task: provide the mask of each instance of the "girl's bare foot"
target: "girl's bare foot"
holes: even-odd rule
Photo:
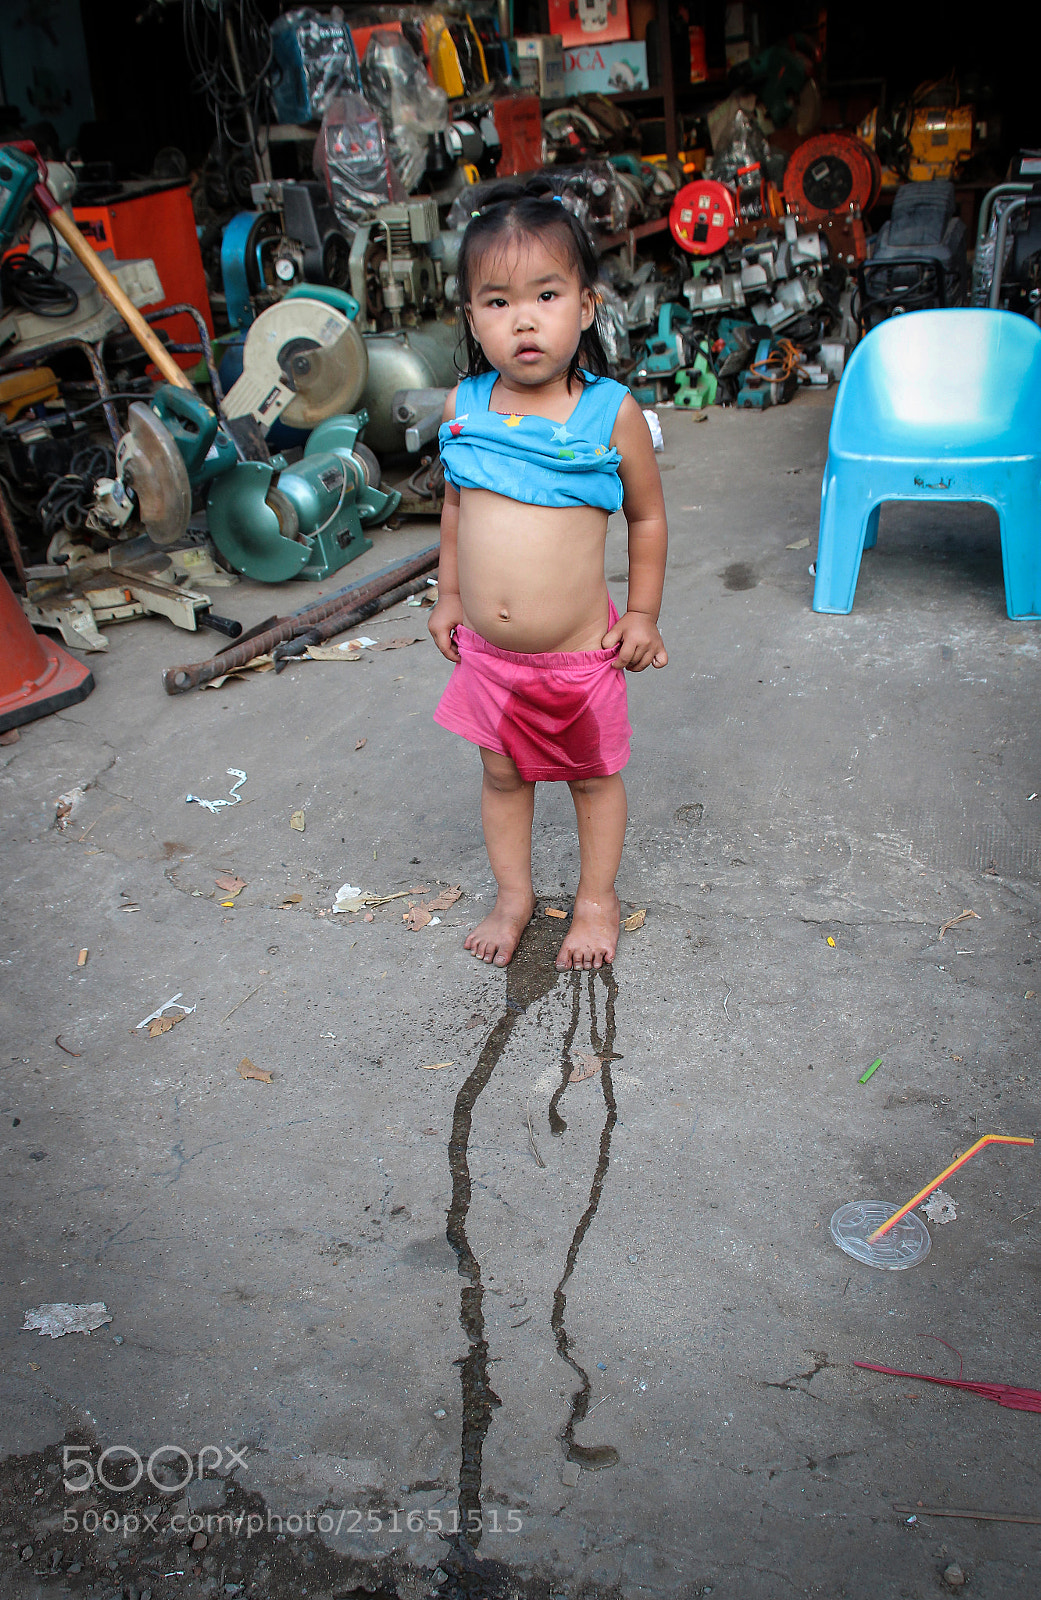
[[[610,899],[594,900],[580,896],[576,898],[571,927],[562,944],[555,963],[558,970],[598,968],[613,961],[619,934],[620,905],[617,895],[612,892]]]
[[[516,898],[500,893],[493,909],[469,935],[463,946],[481,960],[503,967],[508,964],[515,952],[522,934],[535,909],[534,896]]]

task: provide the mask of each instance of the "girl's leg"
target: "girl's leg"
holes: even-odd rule
[[[495,907],[465,940],[465,947],[478,958],[502,967],[508,964],[534,911],[535,901],[531,872],[531,842],[535,784],[524,782],[511,758],[481,747],[484,769],[481,809],[483,830],[489,861],[499,890]]]
[[[571,926],[555,961],[558,969],[597,968],[613,960],[619,932],[619,903],[614,885],[621,858],[627,817],[626,793],[620,773],[611,776],[572,781],[569,785],[576,808],[581,864],[581,873]]]

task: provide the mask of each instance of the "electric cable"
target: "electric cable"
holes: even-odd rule
[[[94,501],[94,486],[97,478],[115,475],[115,460],[112,452],[102,446],[90,446],[79,451],[71,458],[67,472],[55,478],[38,504],[37,509],[45,536],[50,540],[61,530],[75,531],[82,527]]]
[[[805,372],[803,365],[804,351],[787,338],[780,338],[775,343],[768,355],[761,361],[753,362],[748,370],[755,376],[769,382],[786,382],[793,374],[799,376]]]
[[[0,266],[0,298],[6,304],[15,304],[36,315],[52,319],[60,319],[71,315],[78,309],[79,297],[72,285],[60,278],[52,268],[48,268],[37,258],[27,253],[16,253],[8,256]]]
[[[259,153],[253,133],[256,124],[270,121],[267,103],[269,94],[268,75],[273,59],[273,46],[269,27],[255,0],[185,0],[183,14],[184,45],[194,76],[193,87],[203,95],[216,127],[218,148],[223,160],[225,149],[251,151],[259,172]]]

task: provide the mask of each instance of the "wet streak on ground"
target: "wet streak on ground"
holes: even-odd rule
[[[617,1115],[610,1063],[619,1058],[614,1051],[616,1032],[615,1005],[618,989],[610,967],[587,973],[590,1016],[590,1044],[601,1062],[599,1076],[607,1114],[600,1138],[598,1158],[586,1207],[576,1227],[567,1255],[564,1271],[554,1294],[551,1322],[559,1354],[581,1379],[581,1388],[573,1395],[570,1414],[563,1435],[567,1458],[588,1470],[610,1467],[619,1461],[618,1451],[610,1445],[584,1446],[574,1441],[575,1428],[587,1417],[591,1388],[590,1379],[584,1368],[574,1359],[564,1320],[566,1305],[565,1288],[574,1272],[581,1244],[597,1212],[610,1161],[610,1146]],[[572,1016],[565,1039],[562,1082],[551,1102],[551,1128],[555,1134],[566,1126],[554,1107],[571,1078],[570,1047],[577,1031],[581,1000],[582,973],[572,974]],[[599,979],[606,989],[604,1034],[600,1036],[597,1023],[596,984]],[[561,1128],[553,1125],[554,1116]]]
[[[491,1387],[483,1306],[484,1292],[480,1264],[468,1240],[466,1228],[472,1193],[468,1162],[468,1147],[475,1104],[488,1084],[515,1027],[529,1005],[554,990],[559,976],[554,965],[560,930],[545,919],[540,904],[507,971],[506,1007],[487,1037],[476,1066],[461,1087],[455,1105],[448,1151],[453,1193],[447,1220],[446,1236],[457,1258],[458,1272],[465,1281],[461,1291],[460,1320],[470,1348],[461,1365],[462,1407],[463,1411],[459,1487],[459,1528],[474,1530],[467,1543],[474,1548],[480,1543],[480,1525],[483,1447],[493,1409],[501,1403]]]
[[[470,1348],[461,1362],[462,1428],[458,1507],[461,1532],[457,1554],[463,1558],[480,1543],[483,1448],[493,1410],[501,1404],[490,1383],[481,1265],[469,1241],[466,1229],[472,1195],[468,1150],[475,1105],[491,1079],[517,1023],[531,1003],[551,993],[561,976],[553,966],[561,930],[544,919],[540,904],[507,971],[507,992],[504,1012],[490,1030],[475,1067],[457,1094],[449,1145],[452,1197],[445,1230],[463,1280],[459,1318]],[[589,1469],[613,1465],[619,1458],[612,1446],[587,1447],[574,1443],[574,1430],[587,1416],[591,1386],[587,1372],[574,1360],[564,1320],[566,1305],[565,1289],[575,1269],[581,1245],[598,1207],[609,1164],[611,1137],[618,1116],[611,1076],[616,1030],[615,1005],[618,989],[609,967],[596,972],[570,974],[573,1008],[562,1046],[562,1079],[549,1108],[550,1130],[559,1136],[567,1125],[556,1109],[573,1073],[571,1051],[580,1021],[583,978],[588,982],[591,1047],[602,1063],[599,1075],[606,1111],[588,1203],[575,1230],[553,1301],[551,1325],[560,1355],[581,1379],[563,1434],[567,1457]],[[599,981],[606,990],[604,1031],[601,1037],[597,1020],[596,987]]]

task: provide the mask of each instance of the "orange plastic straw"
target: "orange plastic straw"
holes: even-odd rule
[[[868,1237],[868,1243],[875,1242],[924,1199],[948,1177],[969,1160],[976,1152],[989,1143],[1002,1143],[1020,1145],[1033,1145],[1035,1141],[1030,1137],[991,1135],[981,1137],[963,1154],[946,1168]]]

